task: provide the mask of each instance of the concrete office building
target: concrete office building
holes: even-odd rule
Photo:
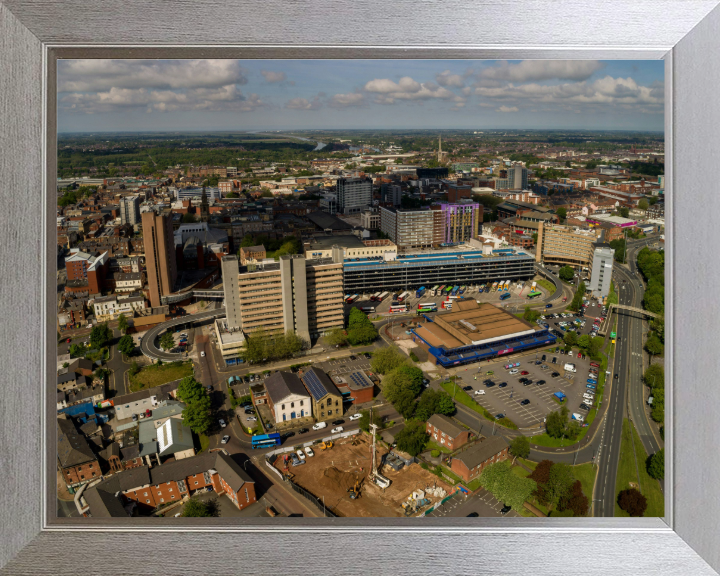
[[[343,268],[341,259],[336,263],[331,259],[321,259],[307,260],[303,255],[281,256],[279,262],[238,267],[236,256],[227,256],[222,259],[225,300],[228,307],[227,326],[241,328],[251,339],[253,330],[264,329],[270,332],[283,332],[294,331],[302,338],[308,341],[334,328],[343,326],[344,316]]]
[[[121,223],[132,225],[133,227],[139,224],[141,219],[140,216],[140,196],[136,195],[131,196],[127,196],[120,199],[120,209]]]
[[[507,177],[509,189],[518,190],[524,190],[528,188],[528,172],[527,168],[519,164],[515,164],[507,170],[508,177]]]
[[[401,209],[380,207],[380,229],[398,246],[398,250],[402,251],[414,248],[428,248],[445,241],[443,233],[443,214],[441,210],[418,209]]]
[[[592,261],[596,243],[601,232],[596,229],[585,230],[569,226],[554,224],[540,224],[538,228],[538,234],[536,254],[536,261],[548,264],[577,267],[588,267]]]
[[[368,207],[372,201],[372,180],[368,178],[341,178],[337,180],[337,192],[338,212],[347,215],[359,213]]]
[[[158,307],[162,306],[161,297],[172,294],[177,275],[177,269],[175,255],[175,248],[172,222],[169,215],[159,214],[151,211],[141,213],[147,275],[151,306]]]
[[[615,250],[611,248],[608,244],[597,243],[593,255],[590,281],[589,288],[593,293],[594,296],[604,298],[609,294],[613,267]]]

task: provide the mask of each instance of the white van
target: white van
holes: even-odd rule
[[[577,413],[573,413],[572,415],[572,419],[573,419],[583,423],[584,419],[582,415]]]
[[[566,363],[563,369],[569,372],[575,373],[576,371],[575,365],[574,364]]]
[[[312,426],[312,429],[315,430],[319,430],[327,427],[327,423],[325,422],[320,422]]]

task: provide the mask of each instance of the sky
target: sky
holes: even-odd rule
[[[58,61],[58,132],[135,131],[177,131],[339,129],[568,129],[664,131],[664,61],[528,60],[517,61],[459,60],[87,60]]]

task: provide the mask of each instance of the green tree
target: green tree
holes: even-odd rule
[[[182,217],[182,222],[185,223],[196,223],[197,219],[195,215],[194,214],[190,212],[186,212]]]
[[[596,359],[600,359],[600,351],[604,343],[604,339],[599,336],[595,336],[590,339],[590,345],[588,351],[591,358]]]
[[[523,315],[523,319],[530,322],[536,322],[541,315],[539,311],[531,309],[529,306],[525,306],[525,311]]]
[[[107,323],[103,323],[92,327],[89,340],[92,348],[99,350],[109,344],[113,337],[113,334]]]
[[[229,198],[237,198],[240,196],[235,192],[230,192],[224,197]]]
[[[572,281],[575,273],[572,267],[568,266],[563,266],[559,271],[559,277],[563,280],[567,282]]]
[[[526,458],[529,456],[530,450],[530,442],[528,438],[524,435],[520,435],[513,439],[510,445],[510,451],[515,457]]]
[[[369,409],[360,411],[361,417],[358,421],[359,428],[365,432],[369,432],[370,428],[369,426],[371,422],[370,413]],[[384,426],[382,421],[382,417],[378,413],[377,411],[374,411],[372,415],[372,423],[378,426],[378,430],[382,430]]]
[[[664,466],[665,462],[664,455],[664,448],[648,457],[646,465],[648,473],[652,478],[660,480],[664,478]]]
[[[649,205],[648,200],[647,200],[643,198],[638,203],[638,208],[641,210],[645,211],[648,209]]]
[[[121,332],[123,334],[127,334],[127,331],[129,327],[129,323],[127,318],[124,314],[120,314],[118,318],[118,328]]]
[[[423,373],[420,368],[406,364],[402,364],[393,371],[407,380],[407,388],[413,392],[417,396],[423,389]]]
[[[549,436],[556,438],[560,438],[565,435],[569,411],[564,405],[559,410],[550,412],[546,417],[546,430]]]
[[[203,398],[186,405],[182,413],[183,419],[190,429],[198,435],[203,434],[212,426],[211,405],[211,398],[205,394]]]
[[[196,497],[191,497],[184,505],[181,517],[219,517],[219,508],[216,497],[210,500],[202,501]]]
[[[363,312],[357,308],[351,308],[348,319],[348,328],[352,328],[354,326],[367,324],[369,321],[367,315]]]
[[[556,505],[564,497],[569,494],[575,480],[570,465],[562,463],[555,463],[550,469],[548,481],[545,486],[547,496],[550,502]]]
[[[578,341],[578,336],[576,332],[571,330],[564,335],[564,341],[566,345],[571,347],[576,345]]]
[[[415,410],[415,417],[421,421],[426,421],[434,414],[452,415],[455,411],[455,405],[450,396],[445,392],[428,388],[423,391],[418,400]]]
[[[243,238],[241,242],[241,247],[250,247],[255,245],[254,237],[250,234],[246,234]]]
[[[122,354],[126,355],[130,355],[135,349],[135,345],[132,337],[126,334],[120,338],[118,344],[118,348]]]
[[[566,220],[567,216],[567,212],[566,208],[562,207],[561,207],[556,210],[556,214],[562,223]]]
[[[200,401],[206,397],[207,395],[201,383],[196,380],[193,376],[187,376],[181,380],[178,386],[177,393],[178,399],[186,404],[191,404]]]
[[[664,347],[659,337],[655,333],[651,333],[647,340],[645,344],[645,348],[650,354],[655,355],[663,355],[664,351]]]
[[[376,340],[378,336],[378,332],[375,326],[372,323],[368,322],[363,324],[354,326],[348,329],[348,342],[352,345],[366,345],[370,344]]]
[[[649,205],[651,206],[655,205],[658,201],[659,200],[658,198],[653,196],[649,200]]]
[[[426,427],[425,423],[415,420],[409,420],[401,431],[396,434],[395,439],[399,450],[406,452],[412,456],[416,456],[423,451],[430,436],[426,432]]]
[[[163,350],[167,351],[171,349],[175,346],[175,342],[172,333],[167,331],[161,335],[159,342],[160,346]]]
[[[579,480],[575,480],[571,485],[569,490],[565,494],[560,497],[558,504],[558,510],[563,511],[571,510],[576,517],[585,516],[589,509],[589,501],[582,491],[582,485]]]
[[[261,195],[261,197],[266,198],[272,198],[273,196],[272,192],[269,192],[271,191],[267,189],[263,189],[263,191]]]
[[[76,358],[82,356],[86,353],[86,347],[82,344],[76,344],[74,343],[70,345],[69,350],[71,357]]]
[[[404,356],[393,346],[387,346],[379,349],[374,352],[371,362],[371,367],[373,371],[379,374],[387,374],[403,363],[405,360]]]
[[[582,335],[577,338],[577,346],[583,350],[588,350],[590,347],[590,336],[586,334]]]
[[[506,503],[516,510],[521,510],[524,504],[531,496],[538,486],[535,481],[529,478],[522,478],[512,473],[510,461],[506,460],[485,467],[479,477],[480,485],[492,493],[499,501]]]
[[[629,208],[625,207],[620,207],[619,209],[619,213],[621,217],[626,218],[629,216]]]
[[[325,335],[325,339],[329,346],[343,346],[347,344],[348,338],[346,332],[341,328],[333,328],[329,333]]]

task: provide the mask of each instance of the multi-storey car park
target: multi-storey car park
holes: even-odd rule
[[[509,279],[513,281],[528,280],[535,275],[533,257],[523,251],[509,248],[493,250],[457,247],[447,251],[436,250],[407,254],[390,261],[384,261],[376,259],[346,259],[343,264],[344,287],[345,293],[371,293],[388,290],[410,290],[429,285],[442,284],[478,284]]]

